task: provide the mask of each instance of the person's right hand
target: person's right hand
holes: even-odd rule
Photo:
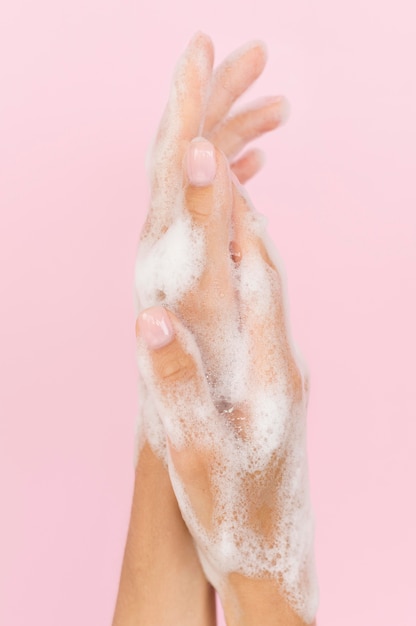
[[[145,298],[157,295],[164,306],[147,309],[138,318],[140,370],[162,421],[168,441],[169,472],[181,512],[196,542],[206,575],[219,591],[232,619],[248,624],[235,614],[233,600],[241,607],[256,588],[254,605],[243,608],[247,617],[251,609],[258,611],[258,580],[284,624],[311,623],[317,610],[313,560],[313,527],[308,494],[305,442],[305,422],[307,397],[306,378],[291,340],[287,323],[282,275],[267,243],[262,222],[235,178],[233,184],[226,155],[202,139],[189,136],[170,153],[172,167],[186,166],[179,179],[159,181],[163,197],[152,208],[151,219],[166,223],[157,246],[143,256],[141,288]],[[205,65],[200,58],[192,84],[196,90],[188,102],[190,119],[198,109],[201,80],[199,72]],[[276,613],[266,604],[268,617],[276,624]],[[180,197],[183,204],[174,206],[175,197]]]

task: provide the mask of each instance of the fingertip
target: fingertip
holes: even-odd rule
[[[265,64],[268,57],[268,49],[267,45],[265,41],[259,38],[253,38],[242,45],[234,51],[231,56],[240,57],[238,56],[243,56],[252,50],[258,49],[259,55]]]
[[[253,60],[253,64],[255,67],[256,75],[259,75],[263,70],[267,62],[268,58],[268,49],[267,45],[263,40],[259,39],[253,39],[248,42],[240,48],[240,52],[241,56],[249,53],[254,56]]]
[[[260,98],[247,106],[246,111],[248,113],[261,113],[261,132],[267,132],[285,123],[289,117],[290,109],[290,105],[288,99],[282,95],[270,96]]]
[[[268,49],[268,47],[265,41],[261,39],[253,39],[251,43],[252,47],[254,47],[258,48],[261,52],[264,63],[264,64],[267,62],[269,54]]]
[[[212,67],[214,60],[214,47],[213,42],[209,35],[208,35],[201,30],[197,30],[191,38],[188,44],[187,49],[196,48],[203,50]]]
[[[236,186],[242,185],[255,176],[263,167],[266,161],[266,157],[265,152],[257,148],[253,148],[244,154],[231,165],[231,169],[232,173],[231,178]]]
[[[263,150],[259,149],[253,149],[252,154],[258,168],[259,169],[261,169],[265,164],[267,160],[266,154]]]
[[[212,40],[208,34],[207,34],[203,31],[199,29],[191,36],[188,46],[189,45],[198,45],[213,46]]]

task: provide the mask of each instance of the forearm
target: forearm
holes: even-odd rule
[[[113,626],[163,626],[190,625],[213,626],[215,622],[215,606],[213,589],[207,582],[197,558],[193,543],[177,506],[165,467],[146,445],[141,452],[137,468],[131,516],[121,575]]]

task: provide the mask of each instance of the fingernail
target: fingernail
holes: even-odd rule
[[[203,138],[194,138],[189,146],[187,156],[187,171],[190,184],[196,186],[209,186],[214,180],[216,172],[216,165],[215,150],[212,144]]]
[[[231,241],[229,245],[230,256],[234,262],[234,263],[238,264],[241,260],[242,257],[241,250],[237,243],[233,241]]]
[[[172,324],[166,311],[163,307],[154,307],[141,313],[138,318],[138,333],[148,348],[155,349],[165,346],[171,342],[175,334]]]

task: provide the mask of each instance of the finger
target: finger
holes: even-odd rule
[[[223,293],[231,291],[231,266],[229,260],[229,241],[232,206],[232,192],[229,165],[224,155],[209,142],[201,138],[195,138],[189,146],[186,158],[185,195],[185,206],[194,223],[203,231],[206,247],[205,256],[206,262],[202,279],[204,288],[211,292],[215,285],[215,290],[221,284]]]
[[[216,452],[212,445],[215,440],[215,435],[221,434],[220,426],[217,422],[218,415],[211,399],[200,355],[193,337],[171,312],[160,307],[146,310],[138,317],[137,326],[139,366],[148,382],[150,391],[158,407],[167,437],[168,451],[167,458],[171,482],[188,528],[196,534],[194,515],[189,516],[189,500],[198,512],[198,519],[207,529],[211,528],[213,498],[209,493],[212,489],[211,473],[217,465]]]
[[[207,103],[208,91],[210,87],[214,54],[212,40],[202,32],[198,32],[193,36],[178,63],[175,71],[168,102],[158,132],[158,141],[164,141],[171,146],[175,145],[178,141],[189,141],[199,133]]]
[[[231,170],[238,179],[241,184],[243,184],[253,177],[263,167],[265,160],[264,152],[258,149],[251,149],[241,156],[241,157],[231,164]]]
[[[211,93],[208,103],[203,133],[206,137],[227,114],[233,104],[248,88],[258,77],[264,69],[267,58],[267,51],[264,43],[259,41],[252,41],[237,49],[227,57],[215,71]]]
[[[151,393],[169,439],[177,449],[193,443],[196,437],[201,443],[208,424],[215,419],[216,411],[211,399],[199,350],[191,334],[170,311],[162,307],[153,307],[142,312],[138,317],[136,327],[138,342],[138,355],[139,367],[144,380]]]
[[[270,132],[285,122],[288,116],[288,103],[285,97],[279,96],[278,97],[264,98],[259,100],[227,119],[214,130],[210,136],[210,140],[231,159],[243,149],[247,143],[267,132]]]
[[[150,217],[169,223],[173,197],[181,191],[181,170],[183,158],[188,142],[194,137],[200,134],[211,81],[213,58],[213,48],[212,43],[208,36],[202,33],[197,33],[192,39],[178,63],[174,76],[169,99],[162,119],[149,161],[148,167],[152,191],[152,205],[150,213]]]
[[[251,366],[251,377],[256,391],[276,389],[298,401],[303,397],[303,384],[302,375],[296,359],[291,339],[287,315],[286,292],[282,268],[276,253],[271,253],[271,247],[266,235],[264,221],[252,208],[247,194],[235,179],[233,179],[234,201],[233,217],[234,229],[234,249],[238,251],[239,265],[239,293],[242,324],[247,329]]]
[[[234,336],[238,327],[238,311],[233,279],[233,265],[229,250],[232,204],[232,193],[230,173],[228,162],[224,155],[208,142],[198,138],[190,144],[186,159],[185,186],[185,211],[190,217],[195,229],[202,234],[204,242],[203,265],[199,278],[192,288],[188,289],[175,307],[175,310],[195,336],[199,346],[215,404],[230,393],[232,374],[236,369],[235,362],[235,351],[232,347]],[[218,333],[218,323],[221,323],[222,332]],[[192,258],[192,263],[197,263],[199,259]]]

